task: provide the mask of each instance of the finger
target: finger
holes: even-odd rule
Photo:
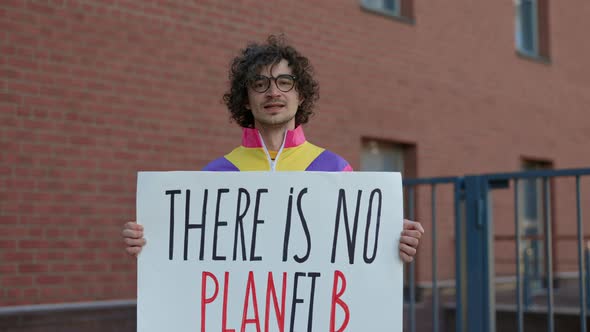
[[[142,249],[142,247],[127,247],[125,250],[129,255],[137,257],[138,256]]]
[[[126,238],[135,238],[135,239],[144,237],[143,236],[143,231],[140,231],[128,229],[124,229],[122,232],[122,236]]]
[[[400,253],[404,253],[411,257],[415,256],[416,252],[416,249],[403,243],[399,245]]]
[[[143,225],[138,224],[136,221],[130,221],[124,224],[124,229],[129,229],[134,230],[143,231]]]
[[[409,263],[413,261],[413,257],[409,256],[406,254],[402,252],[400,252],[400,257],[404,263]]]
[[[415,221],[407,220],[409,219],[404,219],[404,229],[409,230],[414,229],[422,233],[422,235],[425,231],[421,223]]]
[[[422,234],[417,230],[403,230],[401,234],[402,236],[406,236],[415,238],[419,240],[421,238]]]
[[[142,238],[140,239],[125,238],[124,241],[128,246],[137,246],[141,247],[145,245],[146,241],[146,240]]]
[[[416,238],[408,236],[401,236],[400,239],[400,243],[408,245],[414,248],[417,248],[419,244],[419,240]]]
[[[420,222],[413,222],[413,224],[412,224],[414,228],[415,229],[419,231],[419,232],[423,234],[425,233],[425,229],[423,227]]]

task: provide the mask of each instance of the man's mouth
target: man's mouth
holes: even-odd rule
[[[263,107],[268,110],[272,110],[281,108],[285,106],[285,104],[281,103],[268,103],[269,104],[265,104]]]

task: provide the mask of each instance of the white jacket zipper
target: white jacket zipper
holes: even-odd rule
[[[286,140],[287,132],[288,131],[286,131],[283,138],[283,141],[280,148],[275,157],[275,160],[272,160],[269,153],[267,148],[261,135],[259,131],[258,134],[261,140],[265,154],[269,163],[271,172],[274,172],[278,163],[279,157],[282,151]]]

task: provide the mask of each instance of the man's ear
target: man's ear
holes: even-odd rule
[[[249,100],[246,100],[244,104],[244,108],[248,110],[251,110],[251,106],[249,104]]]

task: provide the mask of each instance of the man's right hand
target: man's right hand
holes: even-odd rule
[[[130,221],[125,224],[121,233],[124,241],[127,246],[126,251],[129,255],[137,257],[146,243],[146,241],[143,237],[143,226],[138,224],[134,221]]]

